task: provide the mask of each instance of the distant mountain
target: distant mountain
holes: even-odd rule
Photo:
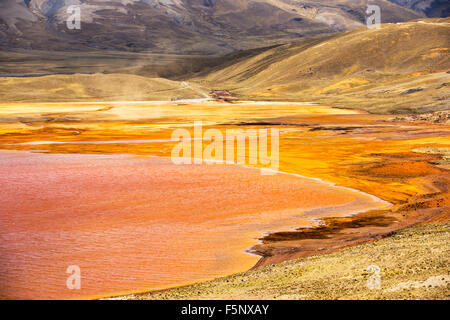
[[[442,18],[450,16],[450,2],[447,0],[390,0],[391,2],[427,15],[427,17],[440,17]]]
[[[77,50],[89,50],[93,48],[185,54],[199,53],[204,54],[226,53],[238,49],[246,49],[287,42],[317,35],[331,34],[364,27],[367,0],[307,0],[303,1],[285,0],[113,0],[109,1],[91,0],[0,0],[0,48],[4,49]],[[370,2],[379,5],[382,9],[382,22],[394,22],[405,21],[425,17],[424,13],[411,10],[385,0],[374,0]],[[66,23],[68,17],[67,8],[71,5],[79,5],[81,9],[81,30],[68,30]]]

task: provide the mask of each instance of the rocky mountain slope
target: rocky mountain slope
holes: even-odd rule
[[[113,0],[109,1],[91,0],[1,0],[0,5],[0,48],[5,49],[73,50],[108,49],[135,51],[147,51],[163,53],[190,53],[211,54],[226,53],[238,49],[247,49],[292,41],[316,35],[332,34],[337,32],[361,28],[365,22],[366,0],[304,0],[300,1],[286,0]],[[424,13],[415,11],[385,0],[374,0],[370,3],[379,5],[382,9],[382,22],[405,21],[424,17]],[[69,16],[67,10],[70,5],[79,5],[81,10],[81,30],[68,30],[66,22]]]
[[[416,11],[421,12],[427,15],[427,17],[442,17],[440,18],[448,17],[450,13],[450,2],[447,0],[390,0],[391,2]]]

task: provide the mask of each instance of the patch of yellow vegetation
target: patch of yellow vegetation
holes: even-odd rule
[[[418,71],[420,72],[415,72],[407,75],[407,76],[414,77],[419,77],[423,75],[427,75],[432,73],[431,72],[423,71]]]
[[[449,54],[449,48],[435,48],[428,51],[430,52],[421,56],[421,57],[423,60],[428,59],[432,59],[437,58],[441,56]]]
[[[346,75],[351,74],[355,72],[360,69],[360,65],[361,64],[357,63],[349,67],[344,69],[343,70],[341,74]]]
[[[370,83],[370,81],[366,79],[362,78],[348,78],[327,86],[326,87],[321,89],[314,92],[315,95],[318,95],[326,93],[332,91],[336,91],[354,88],[355,87],[369,83]]]
[[[259,91],[255,92],[254,96],[268,97],[273,96],[279,95],[285,93],[294,91],[292,89],[292,87],[295,85],[280,85],[276,86],[273,86],[264,90]]]

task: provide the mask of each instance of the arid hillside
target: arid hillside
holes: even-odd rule
[[[248,50],[239,50],[224,56],[174,55],[124,52],[119,51],[61,52],[40,51],[0,52],[0,100],[4,102],[46,101],[174,100],[206,97],[211,90],[220,89],[230,90],[235,98],[253,100],[294,101],[310,101],[336,107],[360,109],[375,113],[391,113],[398,114],[423,113],[449,109],[450,91],[450,18],[438,19],[424,19],[403,23],[383,24],[380,30],[364,28],[334,35],[317,36],[286,44]],[[46,63],[42,61],[41,55],[47,56]]]
[[[363,109],[376,113],[409,113],[448,109],[450,77],[449,71],[450,67],[450,19],[426,19],[407,23],[383,24],[381,30],[364,28],[327,38],[306,41],[275,47],[232,64],[228,63],[226,67],[219,66],[212,70],[197,76],[197,81],[206,86],[230,90],[239,97],[249,99],[312,101],[341,107]]]
[[[128,74],[75,74],[71,75],[50,75],[38,77],[6,77],[0,78],[0,101],[5,102],[59,102],[82,101],[127,101],[160,100],[184,99],[205,98],[203,91],[185,82],[172,81],[167,79],[159,78],[151,78]]]

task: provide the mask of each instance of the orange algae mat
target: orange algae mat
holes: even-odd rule
[[[167,159],[153,157],[39,154],[23,152],[1,152],[0,157],[0,185],[2,189],[0,200],[0,299],[16,299],[89,298],[166,288],[222,276],[249,269],[256,263],[259,257],[246,252],[264,233],[289,229],[293,226],[312,225],[311,219],[326,215],[342,215],[363,210],[382,207],[386,204],[371,196],[348,189],[336,187],[320,181],[287,174],[265,176],[257,169],[232,165],[211,165],[175,166]],[[80,266],[81,275],[81,290],[69,290],[65,284],[69,275],[65,270],[72,265]]]

